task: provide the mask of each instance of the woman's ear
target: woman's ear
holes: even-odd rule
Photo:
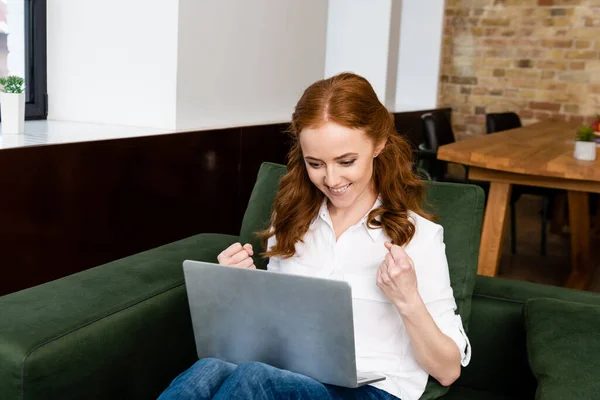
[[[383,150],[387,142],[387,139],[385,139],[379,143],[375,148],[374,157],[377,157]]]

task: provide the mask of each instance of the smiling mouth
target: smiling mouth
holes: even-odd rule
[[[347,184],[347,185],[337,188],[333,188],[329,187],[328,188],[330,192],[337,195],[342,194],[351,186],[351,184]]]

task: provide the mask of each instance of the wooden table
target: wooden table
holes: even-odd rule
[[[551,188],[564,189],[568,191],[568,206],[570,219],[572,271],[565,286],[585,290],[593,273],[590,258],[590,235],[589,192],[600,193],[600,158],[593,161],[580,161],[573,158],[574,138],[578,124],[553,121],[544,121],[520,128],[468,139],[440,147],[438,151],[438,159],[470,166],[468,179],[484,181],[489,181],[491,185],[484,220],[479,256],[478,273],[482,275],[493,276],[497,275],[501,248],[501,244],[510,197],[512,185],[518,184]]]

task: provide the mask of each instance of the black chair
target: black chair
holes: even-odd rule
[[[414,157],[413,171],[424,180],[433,180],[428,170],[422,166],[423,160],[424,158],[428,158],[429,154],[423,154],[419,147],[423,142],[423,131],[420,119],[422,112],[415,111],[413,112],[407,112],[393,113],[395,128],[399,135],[405,139],[410,146]],[[443,111],[451,111],[451,108],[439,109]]]
[[[455,139],[451,123],[450,111],[436,111],[438,112],[426,113],[421,116],[422,125],[424,136],[424,142],[419,145],[417,156],[419,160],[419,166],[428,171],[432,179],[436,181],[447,181],[463,183],[468,182],[468,166],[461,165],[465,168],[465,174],[464,178],[458,178],[448,175],[448,163],[437,159],[437,152],[440,146],[455,142]]]
[[[506,112],[504,113],[492,113],[486,114],[486,126],[488,134],[517,128],[522,127],[521,123],[520,118],[516,113],[512,112]]]
[[[516,203],[523,194],[530,194],[542,197],[542,215],[540,252],[542,256],[546,254],[547,233],[546,226],[548,215],[549,205],[553,197],[560,192],[560,190],[520,185],[513,185],[510,203],[511,243],[511,252],[516,255]],[[518,128],[522,126],[519,116],[513,112],[506,112],[504,113],[492,113],[486,114],[486,123],[487,133],[490,134],[502,131]]]

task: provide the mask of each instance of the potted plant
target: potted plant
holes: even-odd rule
[[[25,101],[24,84],[24,78],[12,75],[0,78],[0,83],[3,87],[0,93],[0,110],[2,134],[20,134],[24,132]]]
[[[592,161],[596,159],[596,146],[594,130],[591,126],[582,126],[577,131],[574,154],[574,157],[579,160]]]

